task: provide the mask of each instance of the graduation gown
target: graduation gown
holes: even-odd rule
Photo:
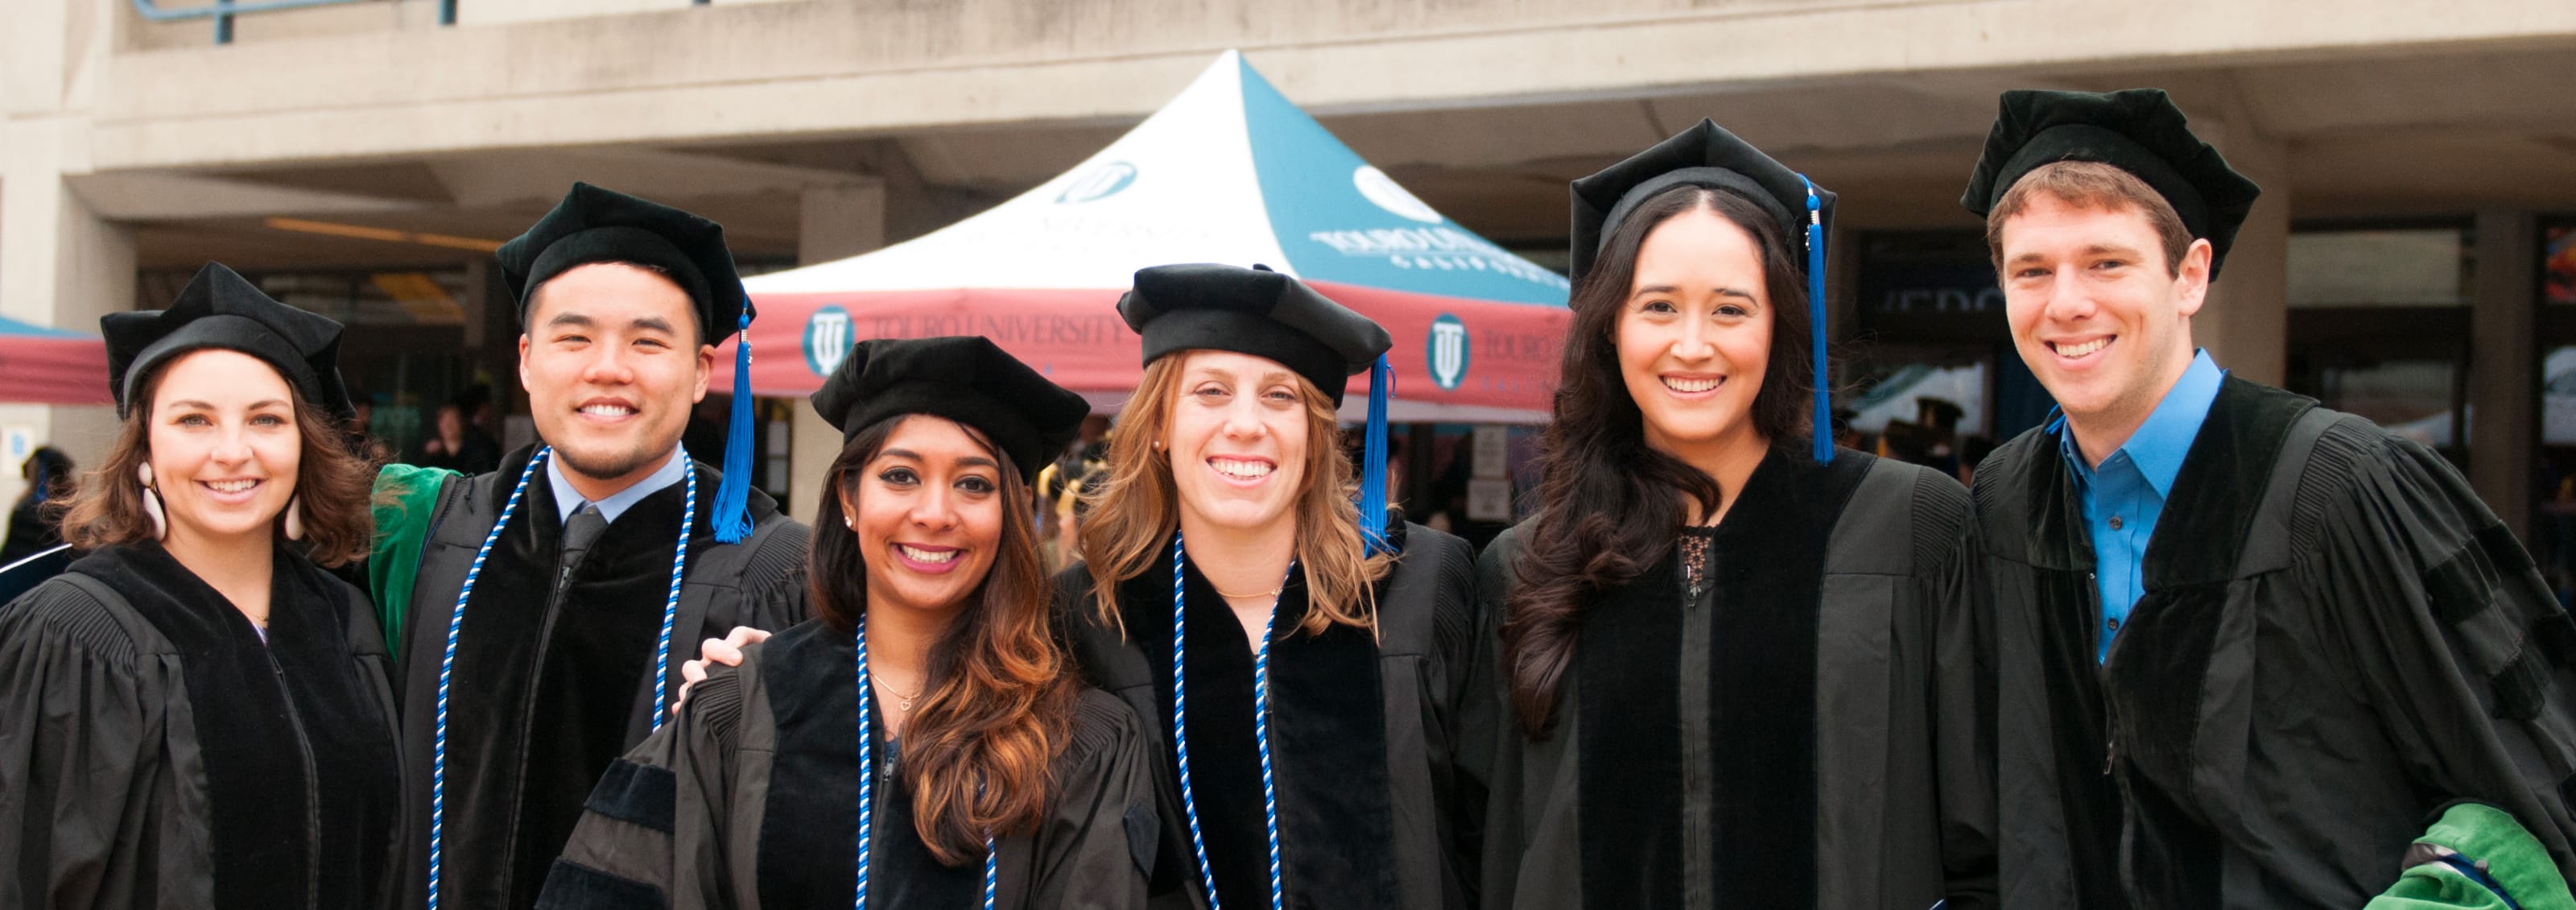
[[[1304,572],[1292,571],[1279,596],[1271,649],[1271,740],[1286,906],[1335,910],[1472,907],[1485,786],[1458,761],[1470,720],[1469,666],[1487,652],[1477,646],[1472,550],[1458,538],[1408,522],[1390,533],[1401,555],[1377,589],[1378,632],[1335,626],[1318,636],[1298,630],[1307,608]],[[1220,895],[1231,906],[1267,906],[1269,887],[1260,762],[1254,726],[1254,656],[1233,611],[1197,569],[1185,559],[1187,680],[1192,779],[1206,852]],[[1203,908],[1207,903],[1179,791],[1172,730],[1172,581],[1167,567],[1126,579],[1117,590],[1123,631],[1102,624],[1083,567],[1058,575],[1058,602],[1084,675],[1144,718],[1154,754],[1162,836],[1152,875],[1156,907]]]
[[[806,533],[756,489],[750,495],[755,532],[740,545],[717,544],[709,520],[720,478],[714,469],[697,463],[698,513],[665,678],[654,680],[653,665],[687,484],[678,482],[644,497],[618,516],[574,567],[560,566],[562,523],[550,483],[541,475],[530,478],[516,514],[491,549],[463,618],[451,673],[441,906],[529,908],[602,772],[651,732],[655,685],[676,692],[681,666],[703,638],[722,635],[735,625],[781,629],[806,618],[803,565]],[[438,676],[454,604],[468,568],[535,447],[512,452],[498,473],[447,480],[413,588],[400,668],[408,821],[420,836],[407,861],[406,904],[424,904]]]
[[[692,690],[680,716],[614,765],[589,800],[586,813],[547,883],[542,905],[552,910],[631,908],[788,908],[848,906],[853,896],[859,792],[852,637],[812,620],[747,649],[739,669],[718,667]],[[997,908],[1141,908],[1155,837],[1149,758],[1141,722],[1118,700],[1086,687],[1075,703],[1070,737],[1054,761],[1051,807],[1035,831],[997,840]],[[912,821],[912,791],[880,723],[871,723],[874,770],[869,910],[968,910],[981,905],[983,862],[944,867],[932,856]],[[872,718],[883,718],[883,703],[871,700]]]
[[[2506,809],[2546,846],[2563,872],[2576,873],[2566,787],[2576,756],[2568,699],[2576,632],[2522,549],[2447,463],[2422,446],[2288,392],[2228,378],[2181,465],[2144,557],[2144,592],[2102,664],[2095,659],[2101,615],[2086,524],[2055,435],[2037,429],[2003,446],[1977,473],[1975,493],[1995,611],[2003,894],[2013,907],[2358,907],[2398,879],[2403,852],[2448,800],[2477,799]]]
[[[62,540],[57,522],[48,519],[44,513],[44,504],[28,497],[22,499],[12,508],[7,522],[5,539],[0,539],[0,566],[8,565],[61,544]]]
[[[1980,647],[1968,553],[1961,542],[1969,523],[1965,489],[1940,473],[1843,449],[1829,466],[1776,447],[1750,476],[1714,532],[1702,594],[1691,599],[1679,567],[1678,546],[1628,586],[1602,593],[1586,607],[1550,737],[1533,742],[1515,722],[1499,731],[1489,823],[1486,908],[1904,908],[1993,906],[1991,754],[1984,740],[1976,678]],[[1500,621],[1525,532],[1514,527],[1488,548],[1480,564],[1486,615]],[[1500,675],[1485,685],[1504,698]]]
[[[364,908],[390,905],[400,830],[398,775],[388,661],[371,609],[357,590],[293,554],[275,555],[267,639],[232,605],[153,542],[93,552],[0,610],[0,905],[15,908]]]

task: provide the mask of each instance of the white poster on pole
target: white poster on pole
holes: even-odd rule
[[[1472,462],[1473,476],[1477,478],[1504,478],[1508,476],[1508,428],[1501,425],[1479,425],[1473,430],[1472,445]]]
[[[1507,479],[1490,479],[1481,478],[1470,480],[1468,484],[1468,518],[1473,521],[1494,522],[1506,522],[1511,520],[1511,482]]]

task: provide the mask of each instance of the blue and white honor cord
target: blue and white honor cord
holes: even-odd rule
[[[872,758],[871,689],[865,621],[862,616],[854,632],[855,672],[860,785],[853,910],[866,910],[872,840],[874,771]],[[998,854],[993,838],[988,835],[986,842],[987,854],[983,869],[982,908],[994,910],[997,902]]]
[[[474,556],[452,610],[439,669],[433,740],[432,814],[429,853],[427,908],[438,910],[442,866],[444,787],[451,675],[465,609],[490,552],[523,499],[527,485],[551,453],[551,446],[544,446],[532,456],[513,487],[500,514]],[[688,545],[696,515],[696,471],[684,447],[675,454],[685,467],[684,510],[655,651],[652,728],[657,731],[664,721],[667,659],[688,558]]]
[[[1221,910],[1221,903],[1207,855],[1192,788],[1186,723],[1184,550],[1181,536],[1176,532],[1173,545],[1173,722],[1180,786],[1194,850],[1211,910]],[[1272,758],[1268,729],[1268,662],[1277,605],[1276,597],[1262,630],[1261,643],[1255,657],[1255,727],[1262,781],[1264,817],[1268,854],[1269,895],[1271,910],[1284,910],[1281,851]]]

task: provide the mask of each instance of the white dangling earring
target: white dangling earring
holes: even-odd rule
[[[142,488],[142,503],[144,510],[152,525],[155,540],[166,539],[168,528],[167,520],[157,491],[153,486],[153,478],[151,469],[148,463],[138,465],[138,479]]]
[[[301,540],[304,530],[300,515],[300,495],[291,498],[284,513],[283,528],[284,536],[290,541]]]

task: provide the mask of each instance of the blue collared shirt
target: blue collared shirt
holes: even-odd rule
[[[2062,414],[2048,428],[2060,439],[2061,451],[2071,470],[2091,537],[2103,626],[2096,661],[2107,660],[2108,649],[2143,592],[2143,560],[2174,480],[2217,395],[2225,372],[2202,350],[2137,431],[2098,466],[2087,464]]]
[[[602,498],[596,504],[607,522],[613,524],[623,511],[648,496],[683,480],[689,467],[681,449],[675,447],[662,466],[642,480],[618,492]],[[586,501],[562,472],[559,458],[549,457],[545,468],[559,512],[559,521],[568,521],[572,514]]]

